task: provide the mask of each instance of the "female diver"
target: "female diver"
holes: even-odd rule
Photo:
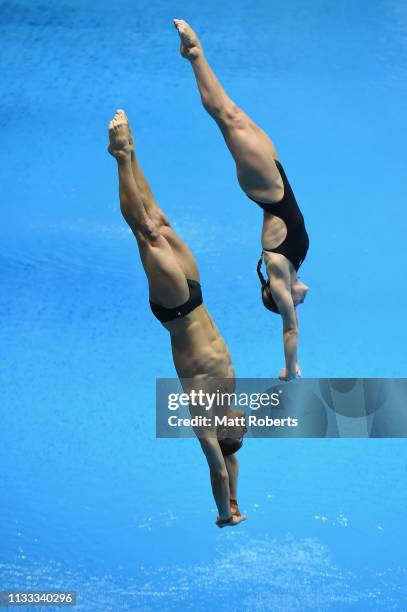
[[[263,209],[262,254],[257,268],[261,284],[262,301],[266,308],[282,316],[285,364],[278,376],[284,380],[289,380],[301,375],[297,357],[298,327],[297,306],[303,303],[309,288],[297,277],[297,272],[307,253],[309,242],[304,220],[273,144],[270,139],[227,95],[207,61],[200,43],[195,33],[184,20],[175,19],[174,23],[181,40],[181,55],[190,61],[197,83],[203,106],[218,125],[236,164],[238,182],[245,193]],[[264,259],[268,280],[261,275],[261,266]]]

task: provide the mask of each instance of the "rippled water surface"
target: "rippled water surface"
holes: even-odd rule
[[[166,332],[156,323],[147,307],[146,286],[134,243],[119,214],[115,168],[106,151],[106,125],[116,108],[125,107],[133,124],[141,160],[157,198],[196,255],[201,270],[205,301],[228,342],[239,376],[274,376],[281,366],[280,326],[260,308],[255,267],[259,249],[260,213],[237,188],[232,161],[216,128],[202,110],[188,65],[180,59],[171,17],[186,17],[200,33],[209,58],[233,98],[272,135],[307,221],[312,246],[301,273],[312,289],[301,313],[301,365],[305,376],[405,376],[406,329],[400,322],[406,298],[405,188],[406,6],[400,1],[287,2],[234,0],[215,3],[147,1],[2,2],[0,10],[2,223],[0,229],[0,375],[1,397],[0,458],[0,589],[76,589],[80,611],[209,609],[229,610],[406,610],[406,446],[403,440],[249,440],[241,454],[240,504],[250,519],[236,531],[217,530],[206,465],[195,440],[155,440],[155,377],[174,375]]]

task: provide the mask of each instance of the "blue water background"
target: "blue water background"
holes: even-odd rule
[[[205,462],[195,440],[155,440],[155,377],[175,375],[166,332],[157,324],[147,306],[146,284],[133,240],[119,213],[115,164],[106,152],[106,125],[116,108],[125,108],[133,124],[140,159],[160,204],[193,250],[200,267],[206,304],[228,342],[239,377],[274,376],[282,365],[280,324],[260,306],[255,266],[259,252],[260,211],[239,191],[232,161],[216,127],[201,108],[189,65],[180,59],[172,17],[184,17],[197,28],[209,58],[232,98],[272,136],[304,213],[312,244],[301,274],[312,290],[300,311],[301,339],[300,360],[304,376],[406,376],[404,308],[407,299],[406,262],[405,153],[406,115],[406,4],[398,0],[286,1],[183,2],[145,1],[91,1],[1,2],[1,147],[0,182],[2,191],[0,325],[1,393],[0,464],[0,588],[77,589],[79,610],[404,610],[406,606],[406,443],[402,440],[250,440],[241,453],[240,504],[250,518],[239,530],[217,530]]]

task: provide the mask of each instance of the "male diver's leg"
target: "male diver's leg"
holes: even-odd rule
[[[214,119],[221,130],[227,145],[236,163],[238,181],[245,192],[255,198],[265,201],[278,201],[283,196],[283,185],[281,177],[274,161],[278,157],[275,148],[269,137],[229,98],[206,59],[201,45],[196,35],[187,23],[182,20],[173,20],[180,36],[181,42],[181,54],[190,61],[195,75],[203,106]]]
[[[155,224],[147,212],[143,199],[133,174],[131,159],[131,146],[128,139],[127,131],[127,119],[121,113],[117,113],[109,125],[109,152],[116,158],[118,169],[120,205],[122,214],[136,237],[142,262],[148,279],[151,299],[155,302],[169,308],[186,302],[189,296],[189,288],[184,274],[169,243],[162,234],[159,226]]]
[[[185,243],[177,234],[172,227],[167,216],[157,203],[150,186],[146,178],[138,160],[134,145],[134,139],[130,125],[127,116],[123,110],[118,110],[116,115],[124,125],[123,129],[127,132],[131,150],[131,165],[138,192],[143,202],[144,207],[148,216],[154,225],[158,227],[162,236],[166,239],[173,250],[178,262],[187,278],[199,281],[199,272],[194,258],[190,249]]]
[[[144,206],[149,216],[154,219],[155,222],[160,220],[158,216],[160,212],[164,218],[165,217],[164,213],[159,207],[156,201],[150,186],[143,172],[139,163],[135,148],[134,138],[131,127],[126,114],[122,109],[118,109],[115,116],[121,119],[123,124],[123,128],[127,134],[127,135],[131,149],[131,164],[134,177],[137,184],[138,191],[143,201]]]

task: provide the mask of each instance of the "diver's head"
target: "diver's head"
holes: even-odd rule
[[[227,456],[231,455],[235,453],[242,447],[243,443],[243,436],[236,438],[229,437],[231,438],[223,438],[217,439],[223,456]]]
[[[263,253],[262,253],[257,265],[257,272],[261,285],[261,294],[263,305],[269,310],[277,314],[280,314],[279,310],[275,301],[272,295],[270,287],[270,282],[266,280],[262,273],[261,268],[263,260]]]
[[[262,284],[261,292],[263,304],[268,310],[277,314],[280,314],[279,310],[270,290],[270,284],[268,280],[263,286]]]

